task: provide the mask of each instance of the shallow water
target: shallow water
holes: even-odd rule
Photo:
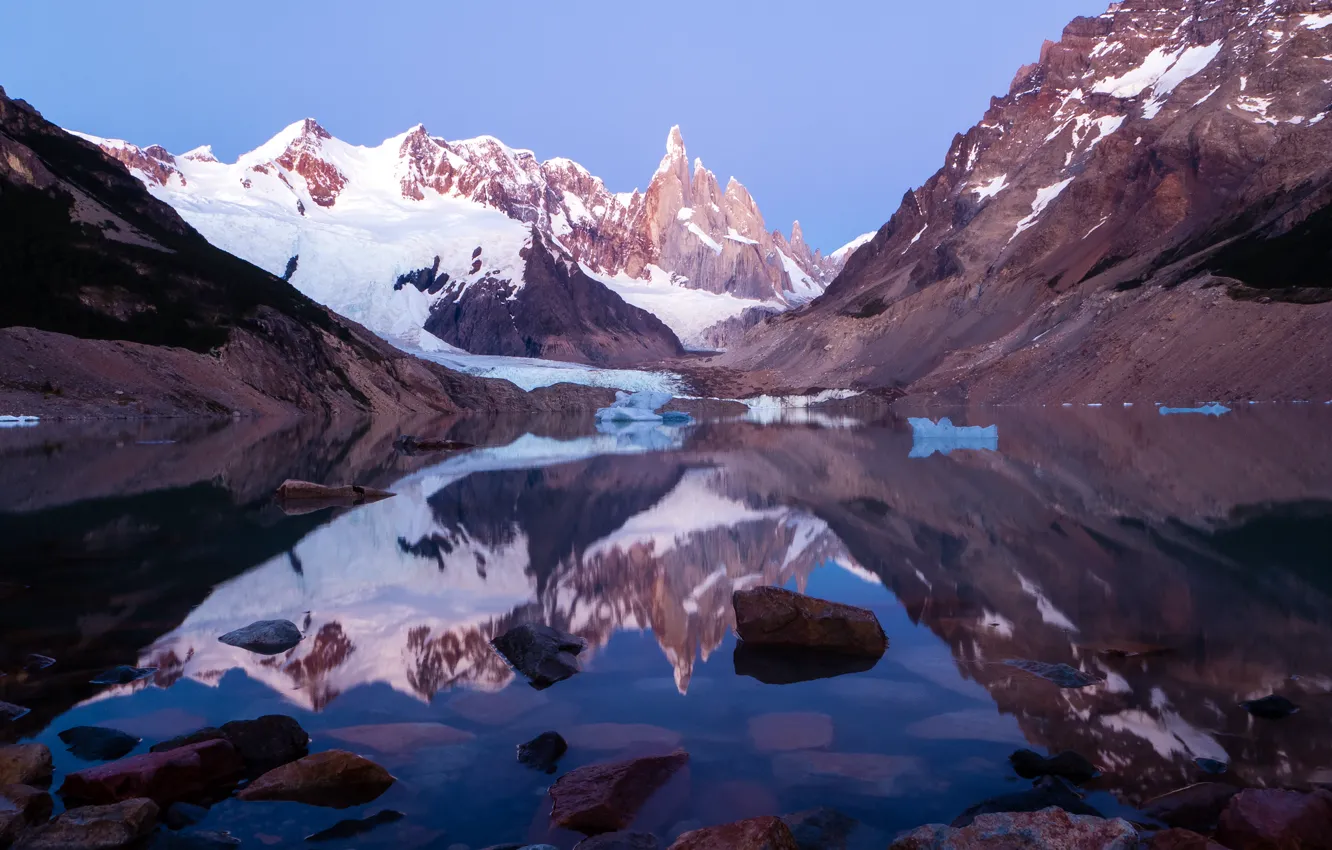
[[[1014,748],[1075,749],[1103,768],[1087,799],[1104,812],[1129,814],[1147,798],[1205,777],[1194,758],[1229,762],[1223,782],[1300,787],[1332,781],[1332,408],[1266,406],[1215,416],[1159,416],[1153,408],[945,411],[956,425],[998,426],[998,446],[916,446],[905,418],[855,424],[843,417],[808,417],[800,424],[710,423],[675,429],[644,424],[605,434],[584,420],[369,423],[52,423],[0,433],[1,699],[33,709],[0,737],[45,742],[56,755],[57,776],[89,765],[65,751],[57,733],[75,725],[107,725],[144,738],[138,749],[199,727],[276,712],[293,715],[313,734],[312,749],[352,748],[387,766],[400,781],[374,803],[344,811],[230,799],[214,806],[203,827],[230,830],[249,845],[288,845],[341,820],[393,809],[406,817],[327,847],[442,847],[536,840],[571,848],[579,836],[548,827],[550,777],[517,764],[514,746],[552,728],[571,742],[560,768],[685,747],[691,765],[648,803],[636,825],[666,839],[697,825],[832,806],[860,821],[850,847],[882,847],[897,830],[949,819],[980,799],[1025,788],[1006,762]],[[764,684],[736,648],[730,597],[735,588],[774,583],[874,609],[890,638],[889,652],[871,669],[789,684]],[[542,621],[588,638],[582,673],[541,692],[516,679],[487,641],[520,621]],[[285,516],[271,492],[287,477],[388,487],[397,497],[360,508]],[[217,643],[218,635],[254,620],[280,617],[299,623],[308,637],[292,652],[269,659]],[[435,721],[462,732],[426,745],[386,737],[373,746],[341,738],[348,726]],[[402,432],[467,439],[487,448],[451,457],[395,455],[390,442]],[[1068,663],[1105,681],[1068,691],[1002,662],[1015,659]],[[1235,704],[1274,692],[1291,697],[1303,711],[1282,721],[1255,720]],[[159,666],[154,678],[129,686],[93,686],[87,680],[116,663]],[[28,652],[57,658],[51,669],[22,672]],[[1161,650],[1141,657],[1105,653],[1133,643]],[[764,678],[809,675],[789,664]]]

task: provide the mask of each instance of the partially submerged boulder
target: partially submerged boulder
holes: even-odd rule
[[[288,479],[279,486],[276,496],[283,511],[288,514],[301,514],[333,507],[354,507],[392,497],[394,493],[353,484],[333,487],[303,481]]]
[[[921,827],[900,837],[891,845],[890,850],[1030,850],[1134,850],[1138,842],[1137,830],[1125,820],[1071,814],[1059,808],[1047,808],[1033,812],[992,813],[978,816],[969,825],[962,827],[934,824]]]
[[[1310,793],[1275,789],[1244,789],[1232,798],[1221,815],[1216,833],[1217,841],[1232,850],[1327,850],[1332,847],[1332,792],[1320,789]]]
[[[50,784],[53,773],[53,764],[50,750],[42,743],[26,743],[4,746],[0,746],[0,785],[9,785],[14,784],[44,787]]]
[[[148,753],[71,773],[66,776],[59,793],[66,799],[91,804],[107,804],[138,798],[149,798],[161,806],[198,797],[228,787],[244,773],[244,763],[236,749],[227,741],[216,740],[203,742],[164,752]]]
[[[763,816],[723,825],[703,828],[684,833],[671,845],[670,850],[800,850],[790,829],[779,817]]]
[[[218,640],[223,643],[263,655],[276,655],[291,649],[301,642],[303,636],[299,628],[288,619],[258,621],[220,636]]]
[[[1077,784],[1082,784],[1096,777],[1100,771],[1089,760],[1074,751],[1063,751],[1054,756],[1046,757],[1028,749],[1020,749],[1011,754],[1009,759],[1018,775],[1024,778],[1033,779],[1043,776],[1059,776]]]
[[[541,690],[570,677],[580,671],[576,658],[587,646],[586,640],[546,625],[529,623],[517,626],[492,640],[492,645],[514,669],[526,676],[534,688]]]
[[[77,758],[86,761],[108,761],[121,758],[127,755],[137,746],[141,739],[118,730],[106,727],[78,726],[59,732],[59,739],[66,744],[69,752]]]
[[[106,805],[70,809],[46,825],[38,828],[23,838],[17,846],[17,850],[116,850],[134,845],[154,830],[158,817],[160,807],[150,799],[137,798]]]
[[[590,835],[621,830],[628,827],[643,804],[679,770],[688,763],[689,757],[683,750],[665,756],[649,756],[611,763],[589,765],[575,769],[559,778],[548,791],[553,801],[551,819],[556,825]]]
[[[382,795],[397,780],[381,766],[356,754],[341,750],[331,750],[310,755],[267,772],[241,790],[236,797],[249,801],[271,800],[300,802],[311,805],[335,808],[345,808],[370,802]]]
[[[868,609],[819,599],[776,587],[761,587],[735,591],[733,597],[738,635],[748,644],[804,647],[864,657],[879,658],[886,650],[888,641],[875,614]]]

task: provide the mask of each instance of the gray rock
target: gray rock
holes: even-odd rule
[[[495,649],[519,672],[526,676],[535,689],[544,689],[579,672],[580,668],[575,657],[588,646],[583,639],[542,624],[522,624],[491,640]]]
[[[112,728],[89,726],[78,726],[59,732],[59,739],[66,744],[69,752],[77,758],[87,761],[109,761],[121,758],[129,754],[139,743],[141,739]]]
[[[263,655],[274,655],[287,651],[300,643],[303,637],[298,627],[288,620],[267,620],[256,622],[223,635],[218,640],[223,643],[241,648]]]
[[[0,747],[0,785],[9,785],[14,784],[44,787],[50,784],[53,773],[53,766],[51,753],[45,745],[37,743],[27,743]]]
[[[89,683],[105,685],[124,685],[150,677],[157,672],[158,667],[146,667],[142,668],[125,665],[121,665],[104,672],[92,679]]]
[[[150,833],[156,825],[159,809],[153,801],[143,798],[135,798],[110,805],[75,808],[65,812],[45,826],[40,827],[25,835],[16,846],[16,850],[114,850],[131,846]]]

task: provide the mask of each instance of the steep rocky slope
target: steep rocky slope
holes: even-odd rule
[[[565,158],[539,162],[530,151],[512,149],[490,136],[450,143],[418,126],[371,148],[346,144],[311,119],[295,123],[230,165],[219,162],[206,147],[176,156],[157,146],[143,147],[89,136],[215,244],[289,280],[313,299],[408,347],[438,345],[420,330],[475,353],[515,353],[514,335],[499,328],[512,318],[519,338],[532,338],[516,350],[588,362],[619,362],[656,357],[676,345],[640,312],[650,312],[693,348],[708,345],[707,328],[758,304],[777,312],[816,296],[841,267],[846,251],[825,258],[805,243],[797,221],[789,237],[767,230],[761,212],[743,185],[732,178],[723,191],[714,175],[697,160],[691,170],[679,128],[671,129],[665,156],[644,192],[614,193],[582,166]],[[644,342],[615,352],[602,343],[582,346],[585,315],[552,314],[538,333],[523,315],[566,294],[546,291],[549,276],[532,273],[528,255],[535,237],[545,251],[582,270],[583,304],[615,318],[601,330],[614,337],[626,322]],[[543,347],[537,340],[554,330],[567,336]],[[512,309],[497,305],[494,293],[501,289]]]
[[[852,256],[824,296],[798,314],[773,318],[751,332],[728,364],[777,369],[807,383],[911,384],[915,392],[985,400],[1089,401],[1230,398],[1327,398],[1332,395],[1331,179],[1332,122],[1324,120],[1332,106],[1332,4],[1322,0],[1124,0],[1100,16],[1073,20],[1058,43],[1045,43],[1038,62],[1019,70],[1007,95],[994,99],[980,123],[955,139],[939,172],[906,196],[889,222]]]
[[[26,103],[10,100],[0,91],[0,280],[5,281],[0,316],[0,396],[4,409],[49,415],[101,413],[152,414],[321,411],[448,412],[484,407],[525,408],[541,402],[507,383],[467,377],[402,354],[362,328],[331,313],[279,279],[210,245],[168,206],[150,196],[123,168],[95,147],[51,125]]]

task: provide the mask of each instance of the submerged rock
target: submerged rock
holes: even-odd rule
[[[1215,828],[1223,810],[1240,789],[1223,783],[1212,782],[1203,782],[1184,787],[1148,800],[1141,807],[1143,812],[1168,826],[1203,832],[1208,832]]]
[[[1134,850],[1138,842],[1137,831],[1124,819],[1105,819],[1098,816],[1072,814],[1054,807],[1032,812],[1013,812],[981,814],[969,825],[960,827],[935,824],[918,828],[894,841],[889,850],[1028,850]]]
[[[237,750],[251,774],[294,761],[308,754],[309,735],[294,718],[283,715],[265,715],[255,719],[231,721],[223,725],[218,731]]]
[[[207,741],[165,752],[143,754],[68,774],[59,792],[67,799],[94,804],[107,804],[135,798],[149,798],[162,805],[193,798],[228,787],[243,774],[244,764],[234,747],[226,741]]]
[[[670,850],[800,850],[789,828],[780,818],[773,816],[762,816],[719,826],[707,827],[688,832],[682,835],[670,846]]]
[[[405,454],[414,454],[420,452],[458,451],[475,448],[474,444],[458,441],[439,439],[419,439],[411,435],[403,435],[394,440],[393,446],[397,452]]]
[[[241,845],[243,841],[224,830],[209,830],[189,828],[176,833],[159,833],[160,841],[153,844],[148,850],[224,850]]]
[[[1043,776],[1059,776],[1077,784],[1086,782],[1096,777],[1100,771],[1088,760],[1074,751],[1064,751],[1054,756],[1046,757],[1028,749],[1021,749],[1010,755],[1009,759],[1018,775],[1024,778],[1033,779]]]
[[[669,393],[650,391],[644,391],[632,394],[617,390],[616,400],[611,406],[597,410],[595,416],[598,422],[648,422],[687,423],[693,420],[688,414],[675,411],[660,413],[656,412],[670,403],[674,399]]]
[[[23,663],[23,669],[28,672],[38,672],[49,668],[57,663],[55,659],[47,656],[33,653],[27,656]]]
[[[520,763],[547,773],[554,773],[559,758],[568,750],[568,745],[564,738],[554,731],[548,731],[525,743],[517,746],[517,759]]]
[[[1228,770],[1228,765],[1226,762],[1210,758],[1200,757],[1194,760],[1196,765],[1206,773],[1216,775],[1225,774]]]
[[[511,666],[528,678],[533,688],[544,689],[579,672],[580,668],[575,657],[587,647],[587,641],[546,625],[529,623],[517,626],[492,640],[491,644]]]
[[[89,682],[93,684],[106,685],[123,685],[148,678],[158,671],[158,667],[146,667],[142,668],[125,665],[121,665],[101,673]]]
[[[1332,792],[1320,789],[1310,793],[1273,789],[1245,789],[1232,797],[1221,816],[1216,833],[1217,840],[1231,850],[1325,850],[1332,847]]]
[[[989,798],[966,809],[951,822],[952,827],[966,827],[982,814],[1036,812],[1053,807],[1078,815],[1102,816],[1098,810],[1084,802],[1079,792],[1066,781],[1057,777],[1044,777],[1028,790]]]
[[[104,727],[80,726],[67,729],[59,733],[60,740],[66,744],[69,752],[77,758],[87,761],[107,761],[121,758],[129,753],[137,746],[141,739],[118,730]]]
[[[391,810],[384,810],[361,819],[350,819],[341,821],[328,828],[308,836],[306,840],[312,842],[318,842],[345,839],[355,837],[369,832],[380,826],[401,821],[405,816],[402,812]]]
[[[859,824],[857,820],[835,809],[824,807],[784,816],[782,819],[790,829],[797,846],[802,850],[844,850],[851,834]]]
[[[1255,700],[1247,700],[1238,704],[1254,716],[1265,719],[1282,719],[1298,712],[1301,707],[1284,697],[1275,694]]]
[[[849,655],[878,658],[886,651],[888,641],[876,616],[868,609],[823,600],[775,587],[760,587],[749,590],[736,590],[732,598],[736,616],[736,628],[741,640],[755,645],[794,646],[838,652]]]
[[[863,672],[874,668],[880,658],[869,656],[848,655],[840,652],[799,647],[754,645],[740,640],[733,651],[733,663],[736,674],[748,676],[766,684],[781,685],[810,681]]]
[[[1023,659],[1010,659],[1003,663],[1053,682],[1060,688],[1073,689],[1085,687],[1103,682],[1104,678],[1086,673],[1065,663],[1054,664]]]
[[[369,803],[383,794],[397,780],[377,763],[346,751],[331,750],[310,755],[267,772],[238,792],[237,798],[249,801],[268,800],[289,801],[334,808],[342,808]]]
[[[54,772],[51,751],[42,743],[27,743],[4,746],[0,746],[0,785],[23,785],[44,787],[50,784]]]
[[[645,802],[679,770],[688,763],[689,757],[683,750],[668,755],[643,757],[619,762],[590,765],[578,768],[560,777],[548,791],[553,800],[551,819],[556,825],[591,835],[625,829]]]
[[[287,480],[276,490],[276,496],[283,511],[290,515],[307,513],[332,507],[354,507],[393,497],[395,493],[357,485],[331,487],[298,480]]]
[[[263,655],[274,655],[287,651],[300,643],[303,637],[298,627],[288,620],[263,620],[219,636],[219,642]]]
[[[658,850],[660,845],[655,835],[643,832],[617,831],[587,838],[575,845],[574,850]]]
[[[133,845],[152,831],[156,824],[159,812],[159,806],[150,799],[134,798],[112,804],[76,808],[66,811],[48,824],[38,828],[23,838],[17,846],[18,850],[115,850]]]
[[[1210,839],[1193,831],[1177,828],[1171,828],[1154,833],[1146,843],[1145,850],[1230,850]]]
[[[28,708],[3,701],[0,701],[0,723],[15,721],[27,715],[31,711]]]
[[[198,823],[206,817],[209,811],[207,807],[183,802],[178,802],[170,805],[162,815],[162,820],[169,828],[178,830]]]

